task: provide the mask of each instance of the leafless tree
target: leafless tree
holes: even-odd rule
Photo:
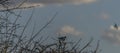
[[[31,38],[30,38],[26,40],[27,37],[24,35],[25,31],[27,28],[29,23],[30,23],[34,13],[34,10],[32,11],[30,16],[28,20],[28,22],[27,20],[24,26],[23,26],[19,23],[17,23],[17,22],[22,15],[21,16],[21,12],[18,14],[15,13],[14,10],[26,8],[32,8],[36,6],[25,7],[21,7],[23,3],[24,3],[28,0],[25,0],[18,5],[18,6],[11,8],[10,9],[8,5],[10,1],[11,0],[0,0],[0,5],[5,9],[1,9],[0,12],[1,14],[1,12],[5,12],[5,15],[1,15],[0,18],[0,53],[98,53],[99,49],[99,42],[98,40],[97,45],[95,49],[96,50],[92,50],[88,51],[84,49],[87,49],[89,47],[93,40],[92,37],[89,42],[84,45],[81,45],[84,47],[80,48],[79,49],[80,45],[78,44],[80,44],[82,39],[78,40],[76,43],[75,42],[73,46],[68,46],[72,48],[67,48],[68,45],[73,44],[73,42],[70,42],[66,41],[67,36],[66,38],[66,36],[62,37],[58,37],[57,40],[58,41],[51,44],[43,45],[40,43],[43,42],[50,37],[45,38],[42,42],[42,38],[43,38],[42,36],[38,36],[56,17],[58,14],[58,12],[56,12],[50,20],[49,19],[47,23],[46,21],[46,25],[45,23],[43,27],[42,25],[42,29],[41,27],[35,34],[34,32],[35,28],[35,24],[32,30]],[[9,17],[11,14],[15,14],[13,15],[16,16],[15,20],[11,22],[11,19],[10,21]],[[34,40],[37,38],[35,37],[40,37],[40,39]],[[20,30],[23,31],[18,33],[17,31],[18,31]]]

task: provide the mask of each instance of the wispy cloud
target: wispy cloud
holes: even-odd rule
[[[32,3],[34,4],[29,3],[25,3],[21,6],[23,7],[27,7],[34,6],[41,6],[41,7],[45,5],[38,3]]]
[[[66,35],[69,34],[79,36],[77,35],[82,35],[82,32],[81,32],[77,30],[73,27],[68,25],[64,25],[66,26],[61,27],[58,33],[62,35]]]
[[[118,29],[117,29],[112,26],[110,26],[108,30],[106,30],[103,36],[103,38],[114,44],[119,44],[120,46],[120,26],[118,26]]]
[[[29,0],[29,3],[36,3],[47,4],[51,4],[55,3],[57,4],[70,3],[83,3],[81,2],[85,3],[89,3],[97,1],[95,0]]]
[[[86,3],[91,3],[97,1],[95,0],[28,0],[25,2],[25,6],[32,5],[32,4],[35,5],[33,4],[39,5],[43,5],[56,4],[62,4],[69,3],[73,4]],[[13,4],[10,5],[17,5],[24,1],[25,0],[11,0],[9,1]],[[26,5],[27,4],[29,5]]]
[[[16,7],[18,7],[23,1],[24,4],[21,5],[20,8],[26,8],[37,7],[35,6],[39,7],[37,6],[42,7],[47,5],[54,4],[60,6],[64,4],[68,4],[66,3],[70,4],[74,4],[77,5],[75,4],[79,5],[77,4],[89,3],[96,2],[96,0],[9,0],[9,3],[7,5],[9,9]],[[3,9],[1,10],[6,9],[4,7],[0,5],[0,10]],[[24,1],[25,1],[26,2],[24,2]]]
[[[101,16],[101,18],[106,20],[107,19],[110,17],[108,13],[102,12],[100,18]]]

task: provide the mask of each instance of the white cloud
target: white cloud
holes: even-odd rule
[[[112,24],[110,27],[111,30],[120,31],[120,27],[119,25],[117,30]]]
[[[62,35],[72,34],[73,35],[77,35],[77,36],[82,34],[83,33],[79,31],[75,29],[75,28],[68,25],[63,26],[61,29],[60,29],[58,33]]]
[[[112,26],[110,26],[108,30],[106,30],[103,36],[103,38],[114,44],[118,44],[117,45],[119,44],[120,46],[120,26],[118,26],[118,29],[117,29]]]

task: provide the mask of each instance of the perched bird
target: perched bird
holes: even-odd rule
[[[62,36],[64,37],[58,37],[59,40],[65,41],[66,37],[67,36]]]
[[[118,25],[116,24],[114,24],[114,28],[118,30]]]

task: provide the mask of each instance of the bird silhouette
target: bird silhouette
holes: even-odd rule
[[[114,28],[118,30],[118,25],[116,24],[114,24]]]
[[[61,36],[63,37],[58,37],[59,40],[65,41],[66,37],[67,36]]]

